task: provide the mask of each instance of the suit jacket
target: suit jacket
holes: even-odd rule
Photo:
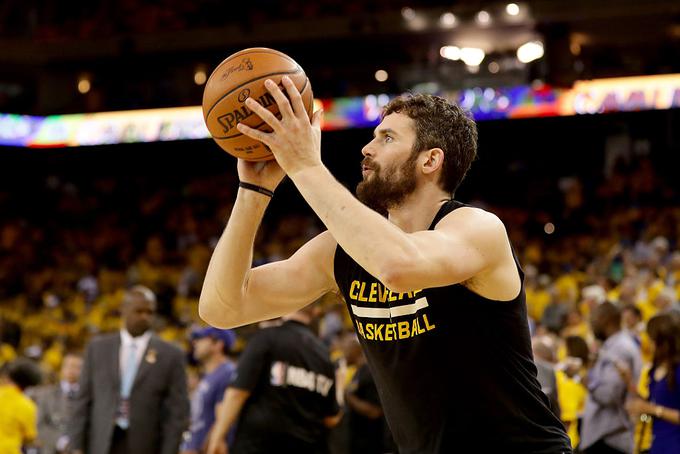
[[[176,454],[184,431],[188,427],[189,415],[189,406],[184,354],[181,350],[153,335],[150,340],[137,371],[129,400],[129,426],[127,433],[130,454]],[[72,449],[81,449],[87,454],[109,454],[120,397],[119,351],[121,343],[120,332],[95,338],[88,345],[80,381],[80,387],[69,428],[69,433]]]
[[[40,442],[42,454],[54,454],[56,451],[56,444],[59,438],[67,433],[69,419],[72,412],[75,401],[73,398],[69,399],[63,392],[60,383],[46,386],[36,390],[34,396],[38,409],[38,438]]]
[[[633,379],[633,383],[637,383],[642,366],[641,354],[638,347],[628,333],[621,331],[607,339],[600,349],[596,362],[589,372],[588,387],[588,394],[584,410],[581,434],[581,448],[586,449],[601,440],[610,447],[626,453],[632,453],[634,449],[634,426],[625,409],[625,403],[628,397],[628,391],[627,386],[617,368],[617,362],[630,369]]]

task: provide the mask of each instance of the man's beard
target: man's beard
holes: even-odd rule
[[[365,158],[362,162],[362,166],[366,164],[372,171],[370,175],[356,186],[356,195],[359,200],[370,208],[386,216],[389,209],[399,206],[416,188],[416,178],[415,163],[418,155],[415,153],[398,168],[391,168],[384,170],[376,163],[369,158]]]

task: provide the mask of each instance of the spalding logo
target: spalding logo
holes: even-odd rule
[[[238,99],[238,101],[242,103],[246,101],[246,100],[250,95],[250,90],[247,88],[240,92],[237,99]]]
[[[231,66],[227,68],[222,76],[221,75],[221,80],[224,80],[229,77],[232,73],[237,72],[244,71],[248,71],[253,70],[254,66],[250,59],[251,58],[246,57],[241,60],[239,64]]]
[[[223,128],[224,133],[226,134],[240,122],[254,114],[247,106],[244,105],[239,108],[218,117],[217,120]],[[270,93],[265,93],[256,100],[264,107],[268,107],[275,104],[275,101],[273,97]],[[278,111],[275,115],[278,118],[282,117]]]

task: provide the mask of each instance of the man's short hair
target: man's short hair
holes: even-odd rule
[[[18,358],[7,366],[6,373],[8,378],[23,391],[27,388],[40,384],[42,380],[42,373],[38,364],[34,361],[27,358]]]
[[[417,153],[434,148],[441,148],[444,153],[444,161],[439,185],[447,192],[453,195],[463,180],[477,154],[477,129],[474,120],[459,106],[440,97],[428,94],[409,94],[394,99],[388,103],[383,112],[383,117],[393,113],[401,113],[415,121],[416,136],[413,152]]]
[[[642,315],[641,311],[636,305],[632,304],[628,304],[624,306],[623,305],[622,312],[629,311],[633,313],[637,318],[641,319]]]

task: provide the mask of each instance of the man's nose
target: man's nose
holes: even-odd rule
[[[364,146],[361,151],[363,156],[367,156],[372,157],[374,156],[372,144],[372,142],[370,142]]]

